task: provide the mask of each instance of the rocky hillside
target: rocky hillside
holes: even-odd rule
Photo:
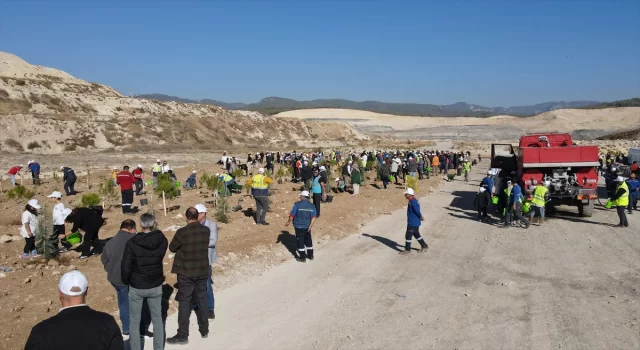
[[[110,87],[77,79],[66,73],[55,69],[32,65],[14,55],[0,52],[0,126],[3,131],[0,137],[0,151],[54,153],[87,150],[112,149],[120,150],[133,149],[160,149],[168,151],[191,149],[218,149],[230,146],[247,147],[326,146],[351,142],[356,143],[368,138],[344,124],[283,120],[253,112],[247,113],[226,110],[218,106],[138,99],[126,97]]]

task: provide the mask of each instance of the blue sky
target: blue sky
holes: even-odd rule
[[[255,102],[268,95],[300,99],[331,98],[446,104],[462,101],[489,106],[510,106],[562,100],[613,100],[640,96],[640,1],[605,0],[599,1],[438,1],[326,0],[182,1],[157,0],[65,1],[1,0],[0,5],[0,50],[14,53],[31,63],[57,68],[83,79],[109,85],[124,93],[162,93],[195,99],[209,98],[232,102]]]

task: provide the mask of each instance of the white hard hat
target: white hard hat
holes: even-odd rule
[[[305,190],[301,192],[300,195],[300,196],[309,197],[310,197],[310,193],[307,191]]]
[[[198,204],[193,207],[197,210],[198,213],[206,213],[207,211],[206,207],[202,204]]]
[[[137,167],[141,169],[143,168],[142,164],[138,164]]]
[[[197,173],[197,171],[195,170],[193,170],[192,173],[193,174]]]
[[[551,183],[551,182],[547,180],[548,181],[544,181],[544,185],[545,187],[549,187]]]
[[[159,159],[157,159],[157,163],[160,163],[162,161]]]
[[[618,176],[615,180],[617,182],[624,182],[625,180],[622,176]]]
[[[259,168],[258,172],[261,174],[264,174],[265,172],[264,168]]]
[[[415,195],[415,193],[413,189],[411,188],[407,188],[405,192],[404,193],[404,194]]]
[[[616,167],[612,167],[611,170],[612,171],[614,172],[618,170],[617,169]]]
[[[220,176],[220,173],[216,173],[215,176],[218,177]]]

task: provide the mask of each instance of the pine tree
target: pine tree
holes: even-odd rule
[[[223,223],[228,223],[230,218],[229,217],[230,207],[228,201],[228,196],[218,196],[216,199],[215,213],[214,214],[216,221]]]
[[[59,252],[57,244],[57,238],[53,236],[53,224],[52,211],[47,204],[43,204],[38,214],[38,227],[35,233],[36,239],[36,251],[46,259],[51,259],[58,255]]]

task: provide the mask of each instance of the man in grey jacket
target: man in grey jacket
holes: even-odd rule
[[[215,319],[215,314],[214,310],[215,302],[212,284],[212,270],[211,265],[215,263],[217,257],[216,248],[218,237],[218,230],[216,222],[208,218],[207,217],[207,208],[202,204],[197,204],[194,208],[199,212],[198,220],[202,225],[208,227],[210,230],[210,234],[208,254],[209,260],[209,273],[207,283],[207,296],[208,316],[209,320]]]
[[[120,319],[122,323],[122,333],[125,337],[129,335],[129,328],[130,322],[129,315],[128,286],[123,283],[121,277],[121,263],[124,250],[127,243],[136,234],[136,222],[128,218],[122,222],[118,233],[105,244],[101,256],[101,260],[107,273],[107,279],[114,287],[116,291],[119,310]]]

